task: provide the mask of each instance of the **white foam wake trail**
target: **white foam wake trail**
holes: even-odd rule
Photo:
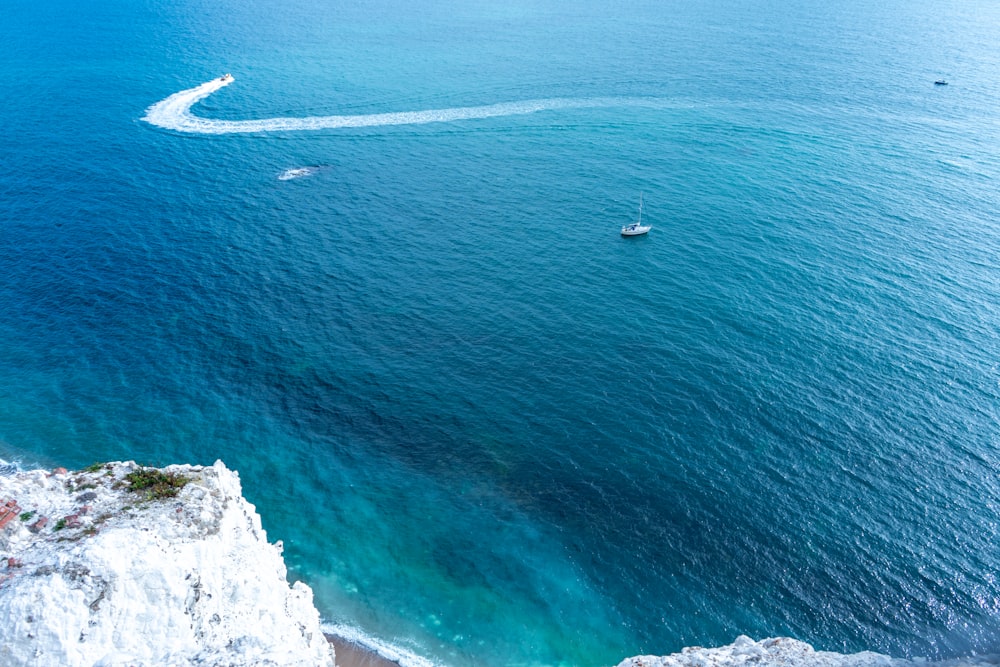
[[[573,99],[569,98],[539,99],[479,106],[417,111],[353,115],[340,115],[231,121],[200,118],[191,113],[192,106],[233,81],[232,76],[211,80],[197,87],[176,93],[148,108],[143,120],[159,127],[189,133],[212,134],[247,133],[371,127],[443,122],[529,114],[541,111],[559,109],[610,106],[628,104],[627,100],[608,98]]]

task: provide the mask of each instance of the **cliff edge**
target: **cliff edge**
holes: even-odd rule
[[[94,465],[82,471],[30,471],[0,478],[0,664],[11,666],[119,667],[211,665],[242,666],[334,667],[333,649],[324,637],[310,587],[298,582],[289,586],[279,544],[269,544],[254,507],[243,498],[238,475],[219,462],[210,467],[180,465],[153,470],[129,462]]]
[[[892,657],[870,651],[848,654],[816,650],[807,643],[787,637],[779,637],[755,641],[746,636],[740,636],[730,645],[713,648],[687,647],[682,652],[664,656],[643,655],[629,658],[621,662],[617,667],[995,667],[1000,664],[1000,655],[993,654],[968,656],[932,662],[922,658],[906,659]]]
[[[756,641],[742,635],[731,645],[715,648],[687,647],[682,652],[667,656],[637,656],[622,661],[617,667],[738,667],[742,666],[771,667],[913,667],[913,663],[870,652],[850,654],[816,651],[808,644],[789,638],[773,638]]]

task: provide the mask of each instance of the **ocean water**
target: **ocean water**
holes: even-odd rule
[[[127,458],[150,464],[224,462],[238,470],[272,540],[283,539],[291,576],[310,583],[327,624],[411,665],[600,667],[632,655],[730,643],[738,634],[795,636],[821,649],[938,658],[1000,651],[1000,203],[1000,4],[971,0],[814,3],[802,0],[446,3],[108,0],[86,4],[8,0],[0,13],[0,459],[42,467]],[[231,83],[150,122],[149,107],[228,73]],[[642,193],[650,235],[623,240],[617,230],[635,218]]]

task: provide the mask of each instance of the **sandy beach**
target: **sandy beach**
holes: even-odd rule
[[[324,634],[328,641],[335,647],[337,667],[400,667],[399,663],[387,659],[361,646],[331,634]]]

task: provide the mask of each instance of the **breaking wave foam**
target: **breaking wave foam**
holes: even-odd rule
[[[319,170],[319,167],[311,166],[306,167],[300,167],[287,169],[277,176],[277,179],[283,181],[311,176]]]
[[[22,470],[19,464],[15,462],[11,462],[0,459],[0,477],[8,476],[12,476],[18,473]]]
[[[583,99],[563,98],[539,99],[480,106],[450,108],[431,110],[372,114],[316,116],[293,118],[282,117],[253,120],[220,120],[200,118],[191,113],[192,106],[233,81],[233,76],[226,76],[174,94],[148,108],[142,120],[159,127],[186,133],[213,134],[250,133],[372,127],[457,121],[528,114],[557,109],[635,105],[639,101],[625,98],[587,98]]]

